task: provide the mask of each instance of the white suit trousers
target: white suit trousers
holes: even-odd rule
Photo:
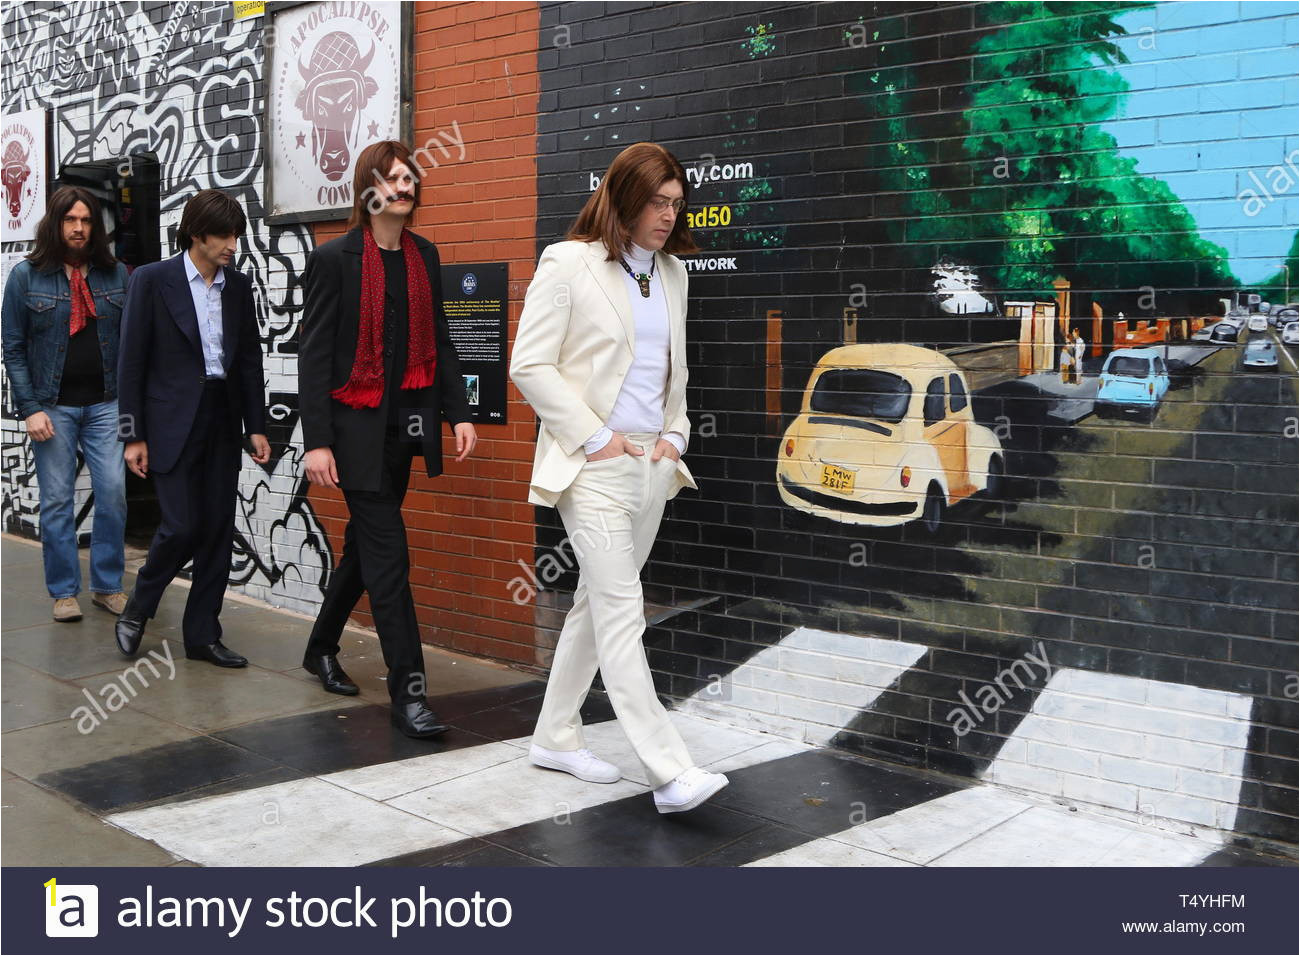
[[[682,739],[656,694],[642,639],[645,628],[644,605],[640,573],[657,535],[667,495],[675,479],[675,462],[666,455],[655,463],[650,460],[659,435],[636,433],[624,436],[645,450],[642,456],[626,454],[587,463],[556,503],[580,569],[579,583],[558,641],[533,741],[545,748],[564,751],[584,748],[580,711],[598,668],[617,719],[645,769],[651,787],[660,786],[694,765]]]

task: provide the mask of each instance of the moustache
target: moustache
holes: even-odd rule
[[[407,201],[414,202],[414,194],[407,192],[401,192],[390,195],[386,201],[389,205],[399,201]]]

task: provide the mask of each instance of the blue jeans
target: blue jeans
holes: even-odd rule
[[[54,428],[54,436],[43,442],[32,442],[39,488],[41,537],[46,585],[52,599],[76,596],[82,588],[77,543],[75,492],[78,448],[90,470],[94,507],[90,560],[91,590],[105,595],[121,591],[124,566],[124,536],[126,519],[125,472],[122,446],[118,439],[118,404],[116,400],[83,407],[42,405]]]

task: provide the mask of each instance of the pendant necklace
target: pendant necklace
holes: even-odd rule
[[[650,269],[649,273],[634,273],[624,259],[620,256],[619,261],[626,273],[637,282],[642,297],[646,298],[650,298],[650,281],[654,273],[655,265],[654,259],[652,256]]]

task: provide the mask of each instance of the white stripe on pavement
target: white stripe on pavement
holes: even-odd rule
[[[206,866],[354,866],[562,815],[637,794],[650,801],[642,772],[615,720],[584,727],[588,745],[619,765],[629,777],[609,785],[586,783],[565,773],[534,768],[527,760],[528,737],[438,753],[237,792],[109,815],[106,820],[183,858]],[[775,740],[769,735],[722,726],[702,718],[673,713],[671,717],[699,764],[734,770],[806,750],[804,745]]]

